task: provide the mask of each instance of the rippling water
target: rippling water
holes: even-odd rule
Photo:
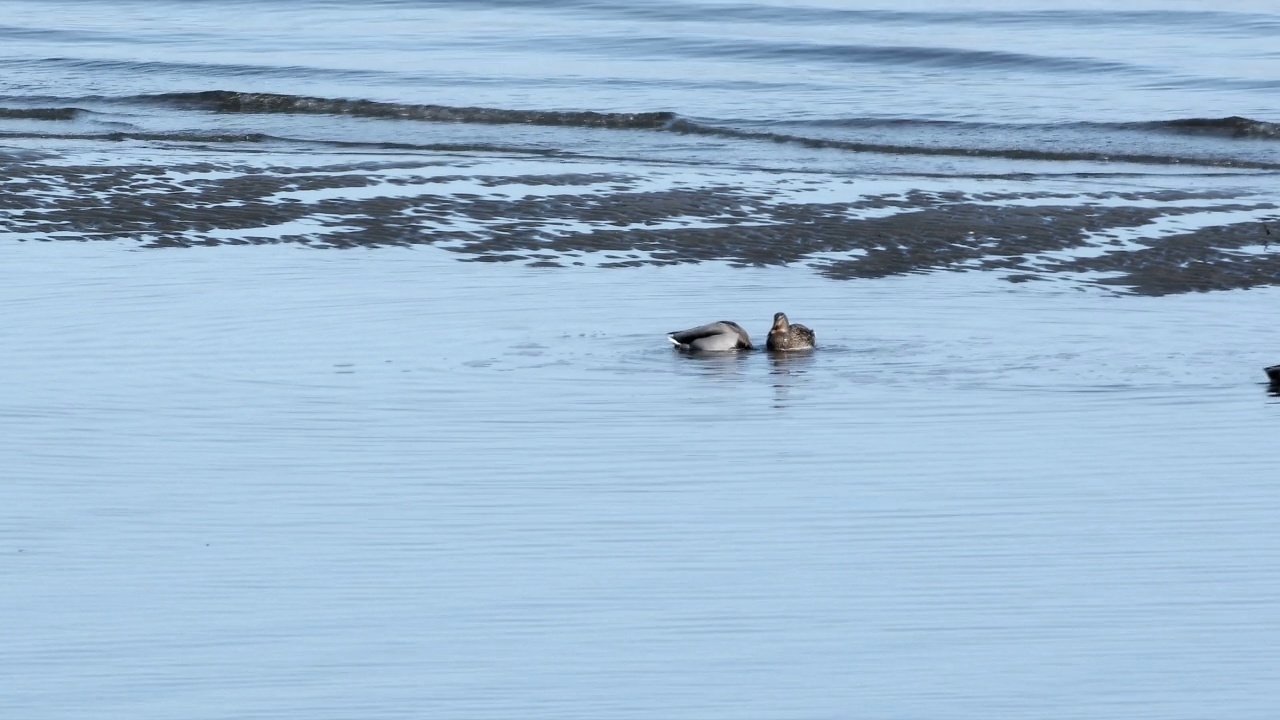
[[[1280,65],[1273,46],[1280,20],[1270,2],[1235,0],[1206,9],[1201,3],[1129,2],[1122,9],[1095,2],[1066,9],[1050,2],[991,2],[957,10],[947,3],[918,3],[908,10],[892,4],[741,2],[559,3],[555,6],[510,0],[487,2],[386,2],[347,4],[308,1],[167,3],[147,0],[111,4],[79,0],[70,2],[12,2],[3,25],[6,62],[49,84],[41,94],[67,95],[192,90],[194,78],[240,90],[271,90],[395,101],[546,109],[671,110],[695,116],[765,120],[872,116],[1026,122],[1127,121],[1238,114],[1273,120]],[[32,94],[31,81],[10,76],[5,83]]]
[[[156,94],[220,90],[337,99],[365,99],[410,109],[381,117],[412,116],[414,106],[483,107],[508,112],[672,113],[729,141],[709,148],[719,157],[805,167],[832,161],[734,141],[738,132],[888,146],[897,152],[921,145],[969,150],[1056,151],[1096,157],[1123,153],[1277,163],[1274,92],[1280,88],[1280,59],[1274,47],[1280,17],[1269,3],[1239,0],[1204,9],[1199,4],[1127,3],[1123,10],[1099,6],[1067,9],[1031,2],[992,3],[963,10],[939,5],[847,7],[844,3],[717,2],[561,3],[552,8],[528,2],[388,2],[349,4],[295,1],[170,3],[145,0],[122,3],[13,1],[0,25],[0,102],[12,107],[76,108],[91,112],[69,127],[0,118],[0,132],[47,135],[244,132],[332,141],[494,144],[500,141],[473,128],[300,121],[298,117],[195,117],[149,102]],[[501,144],[653,157],[655,148],[618,135],[608,138],[519,128],[519,119],[500,134]],[[704,157],[693,148],[707,141],[684,137],[655,150],[672,158]],[[1271,139],[1265,143],[1223,143],[1238,136]]]
[[[1260,370],[1279,361],[1275,101],[1280,13],[1259,2],[1052,6],[1027,2],[899,7],[823,2],[377,2],[16,2],[0,16],[0,526],[0,716],[28,718],[748,717],[1269,718],[1280,700],[1275,398]],[[816,328],[820,349],[807,355],[681,356],[664,333],[719,318],[740,321],[761,345],[773,312]]]

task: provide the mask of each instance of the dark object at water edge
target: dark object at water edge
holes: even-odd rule
[[[1280,365],[1274,365],[1264,369],[1272,386],[1275,387],[1280,388]]]

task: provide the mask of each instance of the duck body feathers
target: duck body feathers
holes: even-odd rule
[[[680,331],[674,331],[668,334],[668,339],[679,349],[685,351],[712,352],[724,352],[738,350],[749,350],[753,348],[748,334],[740,325],[731,321],[719,321]]]

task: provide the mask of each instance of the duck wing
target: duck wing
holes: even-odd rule
[[[800,324],[792,324],[792,332],[797,335],[810,346],[816,345],[816,335],[812,329]]]

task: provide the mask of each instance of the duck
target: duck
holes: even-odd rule
[[[679,351],[722,352],[741,350],[749,350],[753,348],[748,334],[738,323],[723,320],[680,331],[668,332],[668,338]]]
[[[779,312],[774,315],[773,325],[768,335],[766,346],[770,351],[786,351],[809,350],[815,347],[816,338],[813,330],[801,324],[794,324],[790,323],[785,313]]]
[[[1276,365],[1264,368],[1264,370],[1273,386],[1280,387],[1280,365]]]

